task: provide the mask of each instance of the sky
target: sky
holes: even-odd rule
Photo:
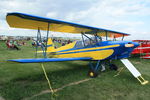
[[[45,17],[67,21],[81,24],[100,28],[108,29],[125,33],[131,34],[132,35],[125,38],[128,39],[145,39],[149,40],[150,38],[150,0],[0,0],[0,35],[12,35],[31,36],[36,35],[36,31],[31,30],[27,30],[15,28],[10,28],[6,21],[6,14],[12,12],[17,12],[29,14],[39,16]],[[66,35],[51,33],[55,36],[70,36],[72,35],[64,34]]]

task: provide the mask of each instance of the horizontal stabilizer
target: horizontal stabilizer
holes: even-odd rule
[[[43,58],[29,59],[19,59],[7,60],[9,61],[23,63],[36,63],[49,62],[54,62],[65,61],[69,61],[82,60],[90,60],[93,58],[85,57],[82,57],[78,58]]]
[[[140,58],[146,59],[150,59],[150,56],[144,56]]]

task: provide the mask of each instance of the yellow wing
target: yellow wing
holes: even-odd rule
[[[77,33],[82,33],[94,35],[95,32],[97,32],[99,36],[103,36],[114,37],[115,35],[116,39],[118,37],[124,36],[128,36],[129,34],[124,33],[120,32],[118,32],[110,30],[99,28],[83,25],[69,22],[62,21],[54,19],[47,18],[35,16],[21,13],[8,13],[6,17],[6,19],[10,27],[19,28],[32,29],[36,29],[36,31],[39,27],[40,30],[48,30],[48,24],[50,28],[49,30],[52,31],[57,32],[74,33],[79,34]]]

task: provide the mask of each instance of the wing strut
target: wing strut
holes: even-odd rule
[[[85,43],[83,35],[83,33],[81,33],[82,37],[83,44],[85,48]]]
[[[106,31],[105,30],[106,34],[106,42],[108,39],[108,32]]]
[[[48,39],[50,28],[50,23],[48,23],[47,31],[46,44],[46,49],[45,49],[47,52],[47,47]]]
[[[122,39],[123,42],[124,37],[124,33]]]
[[[38,27],[37,35],[36,46],[36,51],[35,58],[37,58],[38,45],[39,46],[40,46],[43,52],[43,57],[46,58],[47,58],[47,51],[46,53],[47,49],[47,45],[48,39],[50,28],[50,23],[48,23],[47,30],[46,41],[45,42],[47,43],[44,43],[44,39],[43,41],[41,34],[40,27]]]
[[[43,42],[40,30],[39,26],[38,28],[37,36],[36,45],[36,51],[35,58],[37,58],[37,53],[39,45],[40,46],[43,52],[44,59],[46,57],[45,46],[45,44]]]

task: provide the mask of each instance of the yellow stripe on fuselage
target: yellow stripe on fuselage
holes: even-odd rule
[[[90,48],[80,49],[67,51],[61,52],[61,51],[58,53],[64,53],[75,52],[82,51],[91,50],[100,49],[104,49],[113,47],[117,47],[121,45],[111,45],[109,46],[97,47]]]
[[[83,49],[73,50],[62,52],[57,52],[57,54],[55,55],[53,55],[53,57],[62,58],[67,58],[70,57],[68,58],[73,57],[90,57],[94,60],[101,60],[106,58],[110,56],[114,53],[114,50],[113,49],[109,49],[106,48],[117,47],[121,45],[111,45],[109,46],[99,47],[89,48]],[[98,49],[108,49],[107,50],[96,50]],[[92,51],[87,51],[89,50],[94,50]]]
[[[114,50],[112,49],[107,50],[95,51],[86,52],[82,52],[76,53],[66,54],[54,55],[54,57],[61,58],[67,58],[70,57],[68,58],[74,57],[72,58],[77,57],[90,57],[94,60],[101,60],[106,58],[113,54]]]

